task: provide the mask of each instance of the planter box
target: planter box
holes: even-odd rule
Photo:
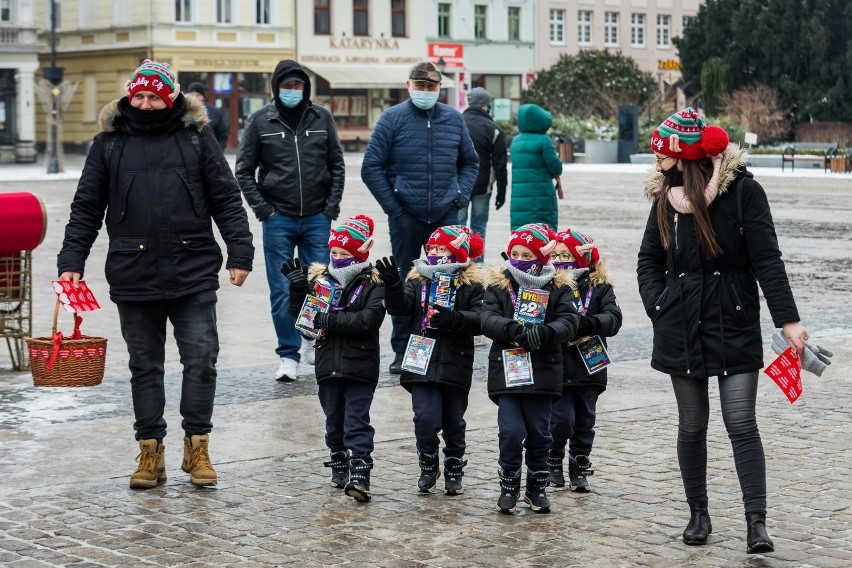
[[[586,163],[618,163],[618,141],[585,140],[585,147]]]

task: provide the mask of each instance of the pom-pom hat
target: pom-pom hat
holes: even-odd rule
[[[145,59],[136,70],[132,79],[125,84],[125,88],[128,98],[132,98],[135,93],[142,91],[152,92],[160,97],[166,104],[169,109],[173,108],[173,103],[180,91],[180,87],[169,64]]]
[[[430,236],[424,248],[428,254],[428,247],[434,245],[443,246],[450,250],[458,263],[465,263],[472,259],[480,257],[484,251],[484,242],[480,235],[473,233],[467,226],[461,225],[448,225],[436,229]]]
[[[536,223],[534,224],[527,224],[513,230],[506,249],[507,255],[511,255],[512,248],[516,245],[521,245],[530,249],[537,258],[543,264],[547,264],[550,260],[550,256],[556,244],[554,238],[555,234],[546,223]]]
[[[727,147],[729,143],[729,138],[726,132],[720,127],[705,124],[703,120],[692,107],[687,107],[666,119],[654,132],[651,138],[650,146],[653,151],[674,158],[686,160],[696,160],[722,153]]]
[[[329,249],[333,247],[338,247],[346,250],[362,262],[367,260],[369,256],[369,251],[374,242],[373,236],[374,224],[372,219],[364,215],[358,215],[354,217],[346,219],[343,223],[332,229],[330,235],[328,243]]]
[[[600,259],[599,252],[592,237],[583,234],[571,229],[567,229],[554,235],[556,241],[565,245],[570,250],[578,265],[582,268],[597,264]]]

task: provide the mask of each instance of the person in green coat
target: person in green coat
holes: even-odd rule
[[[557,193],[562,198],[560,178],[563,166],[551,139],[546,133],[552,123],[552,114],[535,104],[526,104],[519,107],[518,118],[519,134],[515,137],[511,145],[512,177],[510,209],[510,222],[512,229],[531,223],[545,223],[554,229],[558,224]]]

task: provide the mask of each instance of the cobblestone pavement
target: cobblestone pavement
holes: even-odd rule
[[[101,273],[106,241],[102,236],[91,256],[89,283],[102,296],[104,311],[87,316],[84,331],[110,338],[107,375],[101,387],[86,389],[33,389],[27,374],[8,372],[8,354],[0,352],[0,566],[373,566],[410,568],[427,566],[852,566],[852,455],[848,433],[852,419],[849,363],[852,346],[848,307],[852,298],[852,182],[847,176],[781,177],[775,172],[757,172],[769,195],[800,310],[813,338],[835,352],[834,363],[820,379],[806,376],[804,396],[792,406],[765,377],[759,391],[759,422],[766,449],[769,498],[768,528],[777,552],[752,558],[745,554],[745,522],[729,444],[718,411],[718,389],[712,387],[708,485],[714,530],[706,547],[687,547],[678,539],[688,517],[675,456],[676,410],[668,379],[649,368],[650,329],[635,288],[635,256],[649,206],[641,197],[642,175],[634,168],[565,167],[568,197],[561,205],[561,219],[595,235],[610,264],[625,317],[624,330],[610,343],[615,362],[609,388],[600,401],[591,495],[551,492],[552,514],[535,515],[522,505],[512,517],[496,512],[496,407],[485,397],[485,349],[479,350],[468,420],[466,491],[463,496],[418,495],[409,397],[390,375],[383,374],[372,411],[377,434],[372,503],[360,505],[327,484],[321,413],[310,376],[285,386],[270,379],[275,366],[262,257],[244,289],[222,288],[219,305],[222,354],[211,454],[221,479],[216,489],[195,489],[179,469],[181,453],[178,424],[179,364],[173,345],[168,354],[168,419],[174,430],[166,440],[169,481],[158,489],[134,492],[126,487],[135,452],[124,346]],[[1,191],[31,191],[46,200],[50,222],[46,242],[34,253],[36,334],[49,330],[50,280],[75,182],[71,181],[4,182]],[[344,213],[366,212],[374,217],[383,235],[386,220],[358,180],[358,156],[350,155]],[[492,212],[489,235],[506,235],[509,211]],[[503,236],[488,241],[487,257],[497,259]],[[380,238],[373,258],[389,253],[389,245]],[[764,331],[767,341],[772,325],[764,308]],[[383,341],[383,369],[390,360]]]

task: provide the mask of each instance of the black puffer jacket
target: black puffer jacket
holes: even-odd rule
[[[430,328],[426,329],[425,336],[437,339],[426,375],[422,375],[403,370],[400,377],[400,384],[410,392],[413,384],[429,382],[454,386],[469,392],[471,386],[475,347],[472,337],[480,334],[480,312],[482,307],[484,291],[482,283],[481,267],[474,263],[459,271],[459,286],[456,292],[455,311],[464,316],[465,326],[457,331],[442,331]],[[409,272],[404,288],[393,291],[387,288],[385,300],[389,315],[410,316],[409,334],[424,335],[421,326],[423,316],[422,297],[424,285],[427,298],[431,281],[420,275],[415,268]]]
[[[557,271],[556,276],[545,288],[550,291],[544,325],[551,327],[556,332],[555,341],[531,353],[534,385],[506,387],[502,355],[502,350],[516,348],[509,334],[512,327],[519,325],[513,319],[515,307],[509,292],[517,294],[518,286],[508,271],[500,268],[492,268],[488,275],[481,318],[482,333],[493,340],[489,356],[488,387],[489,396],[496,404],[500,395],[527,394],[550,394],[558,398],[562,393],[563,362],[561,345],[574,339],[579,322],[579,316],[572,302],[572,278],[564,271]]]
[[[775,326],[800,320],[781,256],[767,197],[763,189],[745,169],[748,154],[732,144],[724,154],[721,168],[720,193],[710,205],[709,214],[717,240],[723,252],[719,257],[709,260],[700,254],[692,214],[676,214],[671,206],[668,220],[674,243],[667,251],[662,247],[657,219],[657,200],[664,197],[663,175],[654,173],[646,185],[646,195],[654,200],[639,253],[637,270],[640,295],[655,330],[651,366],[664,373],[702,378],[756,371],[763,367],[763,350],[759,316],[760,304],[757,284],[759,280]],[[736,183],[744,177],[741,191],[743,235],[738,226]]]
[[[271,79],[273,101],[253,114],[247,121],[235,168],[236,177],[248,203],[259,220],[263,221],[276,212],[287,215],[303,217],[322,213],[334,220],[339,214],[345,178],[345,168],[342,150],[332,115],[326,108],[311,104],[311,80],[296,61],[284,60],[279,63]],[[279,80],[291,74],[301,75],[305,82],[301,120],[295,129],[288,125],[277,102]]]
[[[462,112],[479,159],[479,171],[471,195],[482,195],[491,190],[492,183],[496,183],[498,197],[505,198],[507,183],[507,151],[504,133],[484,110],[478,108],[471,107]]]
[[[316,342],[315,374],[318,382],[331,379],[349,379],[377,385],[380,365],[380,354],[379,331],[385,315],[384,300],[384,287],[373,267],[369,267],[344,288],[339,303],[344,309],[335,312],[335,326]],[[321,277],[332,279],[325,264],[312,264],[309,270],[309,283],[312,288],[316,280]],[[289,313],[296,317],[300,311],[306,294],[291,291]],[[357,298],[352,298],[362,283],[362,288]]]
[[[58,272],[83,272],[87,257],[96,238],[106,211],[106,226],[110,242],[105,268],[111,299],[118,301],[144,301],[176,298],[202,291],[218,288],[218,274],[222,264],[222,254],[213,234],[212,221],[216,224],[227,246],[228,256],[227,268],[251,270],[254,251],[247,218],[238,187],[213,133],[207,126],[207,116],[203,105],[194,98],[181,95],[176,100],[173,122],[151,134],[128,120],[129,104],[126,97],[107,104],[101,112],[99,120],[103,131],[94,137],[72,204],[62,249],[58,256]],[[194,132],[201,148],[195,148],[186,131]],[[111,147],[109,140],[121,140]]]
[[[622,313],[618,304],[605,261],[599,261],[593,272],[586,272],[576,282],[574,297],[575,308],[580,303],[584,305],[589,289],[592,290],[585,316],[581,321],[577,335],[581,337],[588,335],[599,335],[605,346],[607,345],[607,337],[615,336],[622,326]],[[607,369],[605,368],[591,375],[588,372],[577,347],[565,344],[563,348],[563,385],[569,387],[591,385],[599,385],[602,391],[607,387]]]

